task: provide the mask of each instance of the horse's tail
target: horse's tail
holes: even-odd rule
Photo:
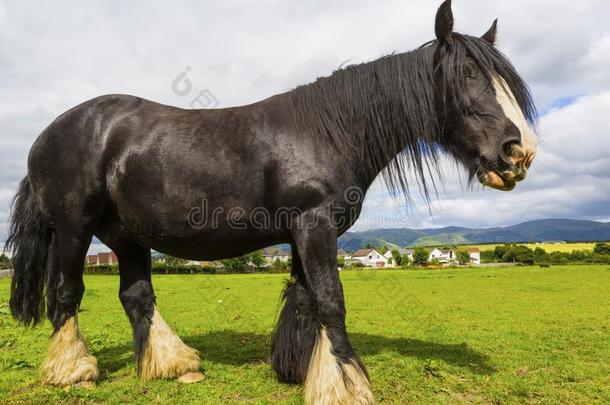
[[[12,204],[9,235],[4,249],[13,252],[13,274],[11,288],[10,306],[13,317],[27,326],[36,324],[42,321],[44,316],[44,310],[45,292],[48,296],[48,307],[49,313],[54,312],[55,300],[51,298],[55,296],[54,292],[44,290],[55,289],[58,275],[57,256],[54,232],[49,224],[43,217],[42,211],[38,205],[27,175],[21,182]]]

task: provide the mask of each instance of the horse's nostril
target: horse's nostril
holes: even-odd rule
[[[536,155],[535,153],[529,153],[526,157],[525,162],[525,166],[528,170],[530,168],[533,161]]]
[[[525,151],[521,145],[517,142],[512,141],[514,142],[508,142],[504,144],[503,151],[506,156],[512,158],[516,160],[524,159],[526,155]]]

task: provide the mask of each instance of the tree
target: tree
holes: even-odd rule
[[[249,263],[252,263],[254,266],[259,267],[263,265],[265,261],[263,256],[262,251],[258,251],[239,257],[222,260],[221,263],[227,268],[234,271],[241,272],[245,270]],[[277,258],[274,266],[280,268],[286,264],[282,262]]]
[[[511,244],[504,247],[504,254],[501,260],[506,263],[516,263],[533,264],[535,260],[534,255],[534,251],[526,246],[522,245]]]
[[[4,254],[3,254],[1,255],[0,256],[0,269],[10,269],[12,266],[11,260]]]
[[[10,269],[12,267],[11,260],[5,254],[1,254],[3,255],[0,255],[0,270],[6,269]]]
[[[402,264],[403,258],[399,251],[396,249],[395,249],[391,251],[393,263],[397,266],[401,266]]]
[[[256,267],[259,267],[263,265],[265,261],[263,254],[263,252],[259,250],[249,255],[249,261],[253,263]]]
[[[374,247],[371,243],[367,243],[365,248],[368,249],[374,249]]]
[[[165,260],[165,263],[169,266],[176,267],[185,266],[188,262],[188,260],[171,256],[167,255],[164,256]]]
[[[575,250],[569,253],[569,260],[572,262],[584,262],[589,257],[590,253],[591,252],[580,250]]]
[[[410,266],[411,264],[411,259],[408,254],[404,254],[401,258],[401,266],[404,268],[406,268]]]
[[[458,251],[457,254],[457,259],[459,264],[461,265],[465,265],[470,264],[471,260],[470,255],[468,251]]]
[[[538,263],[542,263],[547,261],[547,253],[544,249],[540,247],[536,247],[534,251],[534,257],[536,262]]]
[[[606,243],[596,243],[596,244],[593,251],[594,251],[595,254],[604,255],[610,255],[610,244]]]
[[[239,257],[222,260],[221,263],[227,268],[231,270],[240,272],[244,271],[249,261],[249,257],[247,256],[243,256]]]
[[[531,265],[535,262],[533,250],[529,248],[526,246],[516,246],[515,249],[515,253],[516,261],[525,264]]]
[[[429,254],[427,250],[423,248],[416,248],[413,254],[413,263],[416,265],[425,265],[429,262],[428,261]]]
[[[382,246],[382,247],[378,249],[378,252],[383,255],[385,255],[385,253],[389,251],[389,247],[388,249],[387,245],[386,245]]]
[[[341,268],[345,267],[345,260],[344,256],[338,256],[337,259],[337,263],[338,267],[342,267]]]
[[[499,260],[496,256],[494,250],[482,250],[480,253],[482,263],[493,263],[499,261]]]
[[[504,257],[507,251],[507,245],[497,245],[494,250],[494,254],[495,258],[499,261],[504,261]]]

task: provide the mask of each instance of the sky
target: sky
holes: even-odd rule
[[[388,53],[409,51],[434,38],[434,16],[440,1],[406,0],[367,1],[361,0],[307,1],[288,0],[162,1],[0,1],[0,224],[0,243],[5,239],[9,206],[19,180],[26,174],[27,153],[37,135],[61,113],[94,96],[112,93],[126,93],[185,108],[224,107],[254,102],[325,76],[346,63],[368,62]],[[443,187],[429,205],[415,190],[411,207],[391,198],[380,181],[375,183],[367,196],[361,220],[354,226],[356,230],[386,227],[438,227],[450,225],[477,227],[502,226],[540,218],[570,218],[610,221],[610,61],[610,2],[603,0],[497,0],[454,0],[455,31],[482,36],[495,18],[499,18],[498,48],[506,53],[530,87],[541,115],[538,130],[540,138],[539,153],[526,181],[509,194],[466,184],[464,171],[447,160],[443,162]]]

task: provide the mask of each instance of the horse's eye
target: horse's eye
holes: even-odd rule
[[[464,77],[467,78],[474,78],[475,74],[475,70],[474,66],[470,65],[471,64],[467,64],[464,66],[463,73]]]

